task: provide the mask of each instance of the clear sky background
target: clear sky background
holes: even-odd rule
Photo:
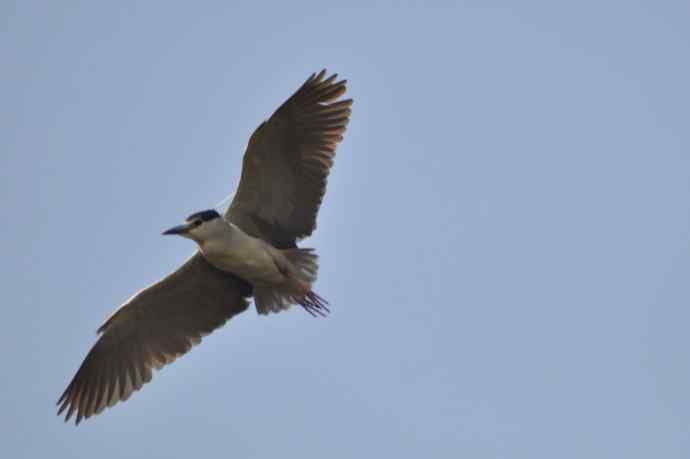
[[[377,7],[224,2],[6,2],[0,2],[0,240],[2,292],[0,406],[0,455],[4,458],[195,458],[199,457],[588,458],[690,458],[690,6],[687,1],[463,2],[426,7],[422,2],[381,3]],[[318,248],[322,262],[317,291],[331,301],[330,318],[315,320],[299,309],[265,319],[250,309],[210,337],[127,401],[76,427],[56,417],[54,404],[95,339],[95,329],[111,311],[138,290],[176,268],[194,249],[189,241],[161,237],[159,233],[193,211],[211,207],[236,188],[244,146],[252,130],[312,73],[324,66],[346,78],[355,102],[351,124],[339,151],[315,235],[304,244]]]

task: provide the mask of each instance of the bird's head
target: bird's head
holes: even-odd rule
[[[183,224],[171,228],[161,233],[164,235],[177,235],[188,238],[200,243],[213,237],[219,230],[222,226],[223,220],[220,215],[216,210],[211,209],[195,213],[189,216]]]

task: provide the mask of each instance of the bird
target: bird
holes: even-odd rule
[[[311,75],[268,119],[260,124],[251,135],[244,153],[239,184],[230,205],[222,216],[215,208],[193,213],[181,224],[164,231],[163,235],[178,235],[195,241],[199,249],[175,271],[134,295],[111,314],[97,330],[98,337],[57,402],[59,415],[67,422],[73,417],[76,425],[118,403],[126,401],[152,379],[154,372],[186,353],[204,337],[224,325],[233,317],[247,310],[252,296],[258,313],[263,315],[283,311],[297,304],[313,315],[325,316],[329,311],[327,301],[313,291],[312,286],[317,277],[318,259],[313,249],[297,247],[297,243],[314,232],[319,209],[324,197],[329,173],[333,165],[337,146],[342,140],[351,116],[353,99],[341,99],[347,89],[347,80],[337,80],[337,74],[328,75],[325,69]]]

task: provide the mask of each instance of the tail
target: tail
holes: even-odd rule
[[[279,312],[287,309],[294,304],[299,304],[313,316],[325,316],[330,312],[327,306],[327,301],[311,290],[311,284],[317,279],[318,265],[318,256],[310,249],[289,249],[281,251],[290,263],[286,273],[288,280],[281,286],[256,286],[254,290],[255,303],[259,314],[267,314],[271,312]]]

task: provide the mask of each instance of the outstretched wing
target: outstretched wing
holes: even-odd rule
[[[327,178],[334,159],[337,144],[341,141],[350,117],[352,99],[337,101],[346,91],[346,81],[336,81],[337,74],[326,78],[324,69],[317,75],[313,75],[266,121],[257,128],[250,139],[244,156],[242,174],[237,192],[226,214],[227,218],[251,234],[271,242],[279,248],[294,247],[296,240],[310,235],[316,227],[316,216],[325,192]]]
[[[250,286],[236,277],[216,269],[197,253],[176,271],[157,283],[141,291],[122,306],[99,328],[101,336],[91,349],[74,377],[58,402],[60,414],[67,409],[66,422],[76,413],[76,425],[83,419],[99,413],[105,408],[128,399],[132,393],[151,380],[153,371],[172,362],[179,356],[187,352],[205,336],[248,307],[245,297],[251,292]]]

